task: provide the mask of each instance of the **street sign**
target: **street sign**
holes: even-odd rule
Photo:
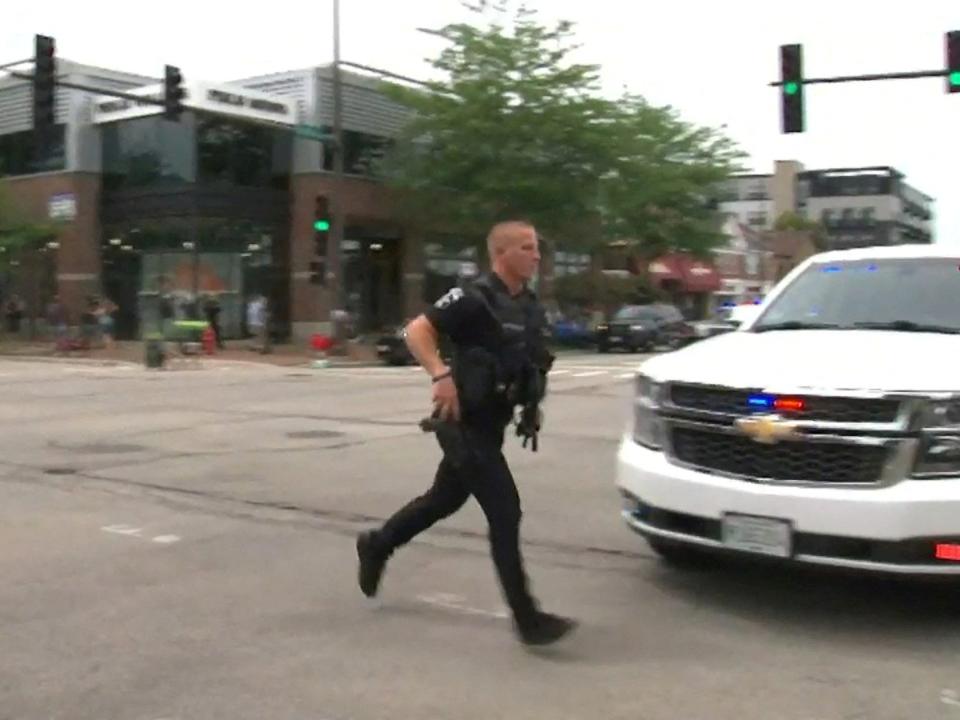
[[[73,193],[62,193],[50,197],[48,201],[48,217],[52,220],[60,220],[71,221],[75,219],[77,213],[76,198]]]
[[[322,127],[313,125],[303,124],[297,124],[294,128],[294,134],[299,137],[321,141],[334,140],[334,135],[325,131]]]

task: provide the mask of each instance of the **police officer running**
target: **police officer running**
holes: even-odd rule
[[[492,557],[521,642],[532,645],[554,643],[575,628],[576,621],[541,611],[529,590],[519,546],[520,500],[512,474],[502,453],[505,432],[517,406],[522,407],[516,433],[535,446],[541,419],[538,406],[545,392],[546,376],[553,359],[544,346],[545,314],[534,293],[525,284],[535,275],[540,259],[537,233],[531,224],[514,220],[495,225],[486,238],[492,269],[465,289],[454,288],[406,327],[406,341],[413,355],[432,378],[433,416],[420,425],[435,432],[444,454],[430,489],[394,514],[381,528],[362,533],[357,540],[360,590],[369,597],[375,595],[388,558],[396,549],[461,508],[471,494],[477,499],[488,521]],[[454,347],[453,369],[447,367],[437,351],[440,334],[448,336]]]

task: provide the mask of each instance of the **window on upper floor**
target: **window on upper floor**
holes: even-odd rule
[[[54,126],[48,143],[43,153],[39,152],[35,136],[32,130],[0,135],[0,176],[13,176],[56,171],[65,169],[66,164],[65,141],[65,125],[59,124]]]
[[[376,175],[376,164],[389,149],[393,141],[389,138],[351,130],[344,130],[344,170],[345,174],[372,176]],[[332,142],[324,142],[323,169],[332,172],[334,168],[334,150]],[[325,132],[332,132],[332,128],[326,127]]]

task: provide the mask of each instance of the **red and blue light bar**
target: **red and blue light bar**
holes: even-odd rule
[[[806,408],[806,404],[803,398],[787,396],[777,396],[762,394],[753,394],[748,397],[747,403],[749,407],[759,409],[774,410],[788,412],[801,412]]]

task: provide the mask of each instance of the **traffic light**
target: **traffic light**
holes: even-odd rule
[[[313,223],[314,235],[314,257],[310,264],[310,280],[312,284],[326,285],[326,259],[331,226],[331,217],[328,196],[320,195],[316,197]]]
[[[946,68],[948,73],[947,78],[947,93],[960,93],[960,30],[946,33]]]
[[[45,137],[47,132],[55,125],[55,97],[56,77],[55,40],[49,36],[35,35],[35,51],[33,81],[33,127],[41,138]]]
[[[802,53],[802,46],[798,44],[780,46],[782,112],[782,132],[787,133],[800,133],[804,131],[804,115]]]
[[[185,92],[182,86],[183,78],[179,68],[167,65],[165,66],[164,83],[164,115],[167,119],[174,120],[178,120],[180,115],[184,111],[183,100],[185,96]]]

